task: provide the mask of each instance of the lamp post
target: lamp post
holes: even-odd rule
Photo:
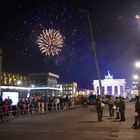
[[[137,81],[138,79],[139,81],[139,76],[135,74],[134,76],[133,74],[133,79]]]
[[[92,50],[94,55],[96,68],[98,78],[99,82],[100,95],[101,94],[102,96],[102,86],[100,72],[97,58],[96,49],[96,43],[93,36],[92,26],[91,21],[90,12],[88,10],[82,9],[78,12],[82,13],[86,13],[88,18],[89,28],[90,28],[91,40],[92,41],[91,44]]]

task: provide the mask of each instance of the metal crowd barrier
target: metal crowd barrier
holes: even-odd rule
[[[74,107],[74,105],[70,105],[69,107],[68,103],[62,104],[60,106],[60,102],[59,104],[49,103],[44,104],[44,103],[39,102],[36,106],[32,104],[31,106],[29,103],[29,105],[22,107],[24,106],[20,107],[16,106],[18,105],[6,106],[0,106],[0,122],[2,122],[10,120],[14,118],[20,117],[33,116],[31,115],[44,114],[50,112],[62,111],[67,110],[73,107]],[[6,109],[7,107],[7,111]]]

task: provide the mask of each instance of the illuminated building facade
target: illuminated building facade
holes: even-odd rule
[[[109,71],[108,70],[108,75],[106,76],[105,74],[105,79],[100,81],[102,82],[102,87],[103,95],[108,95],[117,96],[117,97],[119,96],[126,97],[125,87],[126,83],[125,79],[114,79],[112,75],[111,76]],[[100,95],[99,85],[99,81],[97,80],[93,80],[93,88],[96,94],[96,95]]]
[[[80,89],[78,88],[76,92],[76,96],[82,95],[83,96],[90,96],[88,95],[93,94],[93,90],[85,89]]]
[[[2,85],[5,86],[3,85],[12,86],[17,86],[22,85],[23,86],[27,86],[27,76],[22,75],[18,74],[8,73],[2,72],[0,75],[1,87]]]
[[[29,79],[28,79],[30,82],[29,86],[31,87],[31,94],[38,94],[36,93],[41,94],[39,93],[46,95],[44,94],[49,95],[58,95],[60,92],[60,87],[59,89],[57,80],[59,79],[59,75],[53,73],[47,72],[49,73],[30,73],[28,76]]]
[[[27,97],[28,90],[27,85],[27,76],[22,75],[18,74],[9,73],[3,72],[1,72],[0,77],[0,81],[1,85],[0,88],[1,90],[0,95],[2,96],[3,100],[6,98],[10,97],[11,100],[12,98],[13,104],[13,105],[16,104],[17,104],[17,103],[19,99],[19,98],[23,98]]]
[[[55,74],[48,72],[50,73],[32,73],[28,75],[29,81],[30,81],[30,85],[40,86],[44,86],[55,87],[57,86],[57,80],[59,77],[60,76]]]
[[[59,94],[60,92],[60,86],[59,88],[57,84],[57,80],[59,77],[60,76],[52,73],[35,73],[29,74],[29,77],[17,74],[5,73],[1,73],[1,94],[3,98],[4,99],[8,97],[9,96],[14,102],[15,105],[18,102],[19,98],[27,98],[28,96],[35,95],[47,95],[54,96]]]
[[[63,83],[62,85],[62,89],[63,95],[67,95],[73,97],[77,96],[76,95],[77,87],[77,83],[75,82],[71,82],[73,83]]]

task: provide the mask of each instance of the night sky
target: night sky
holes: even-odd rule
[[[125,78],[128,86],[131,83],[133,74],[138,71],[134,66],[134,62],[140,58],[140,20],[135,20],[135,15],[140,13],[140,0],[66,0],[11,0],[13,1],[4,0],[0,5],[0,47],[3,48],[3,71],[7,72],[24,74],[34,72],[52,72],[60,75],[59,83],[66,82],[72,82],[74,81],[78,83],[78,87],[83,88],[88,88],[92,89],[92,81],[97,79],[94,56],[93,55],[91,47],[91,38],[87,15],[78,11],[81,9],[85,9],[90,11],[94,38],[96,41],[96,49],[99,66],[102,80],[105,74],[106,76],[108,69],[115,79],[121,78]],[[64,45],[60,53],[56,56],[52,57],[46,56],[40,51],[36,42],[37,38],[42,31],[42,30],[52,28],[60,31],[64,39]]]

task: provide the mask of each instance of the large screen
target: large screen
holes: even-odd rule
[[[17,105],[19,96],[18,93],[19,92],[3,92],[3,93],[2,97],[4,102],[5,98],[9,98],[8,97],[12,100],[12,105]]]

